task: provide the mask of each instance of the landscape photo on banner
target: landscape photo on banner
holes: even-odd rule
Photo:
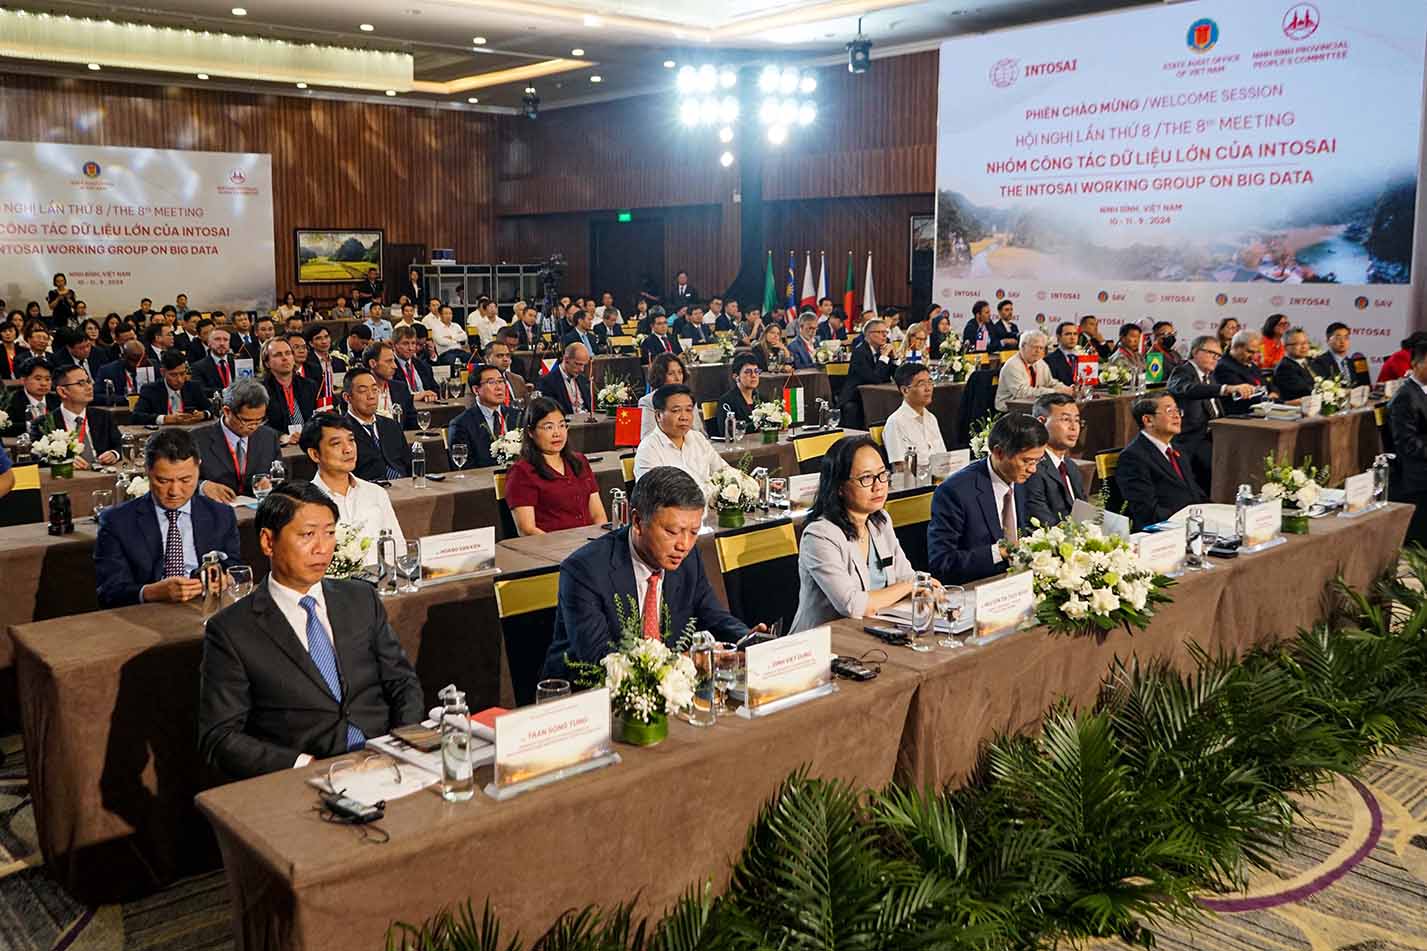
[[[151,297],[157,309],[184,292],[198,308],[250,309],[273,306],[274,238],[271,160],[264,154],[108,147],[0,141],[0,296],[9,301],[44,300],[55,272],[62,272],[91,315],[133,312],[142,297]]]
[[[1205,0],[1113,13],[950,40],[940,47],[934,300],[963,317],[977,299],[1011,298],[1022,330],[1096,314],[1110,337],[1122,323],[1173,320],[1182,339],[1213,330],[1225,316],[1257,329],[1271,312],[1283,312],[1321,344],[1327,324],[1340,319],[1353,327],[1355,346],[1379,363],[1405,335],[1419,282],[1411,269],[1418,197],[1427,4],[1384,0]]]

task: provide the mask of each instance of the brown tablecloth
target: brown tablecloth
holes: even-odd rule
[[[92,903],[140,893],[213,864],[212,840],[193,809],[193,796],[214,781],[197,756],[196,701],[203,626],[196,605],[153,604],[11,627],[23,710],[25,748],[39,840],[48,870],[73,894]],[[513,702],[492,595],[491,577],[435,585],[385,602],[392,626],[418,673],[430,704],[441,687],[453,681],[465,687],[474,709]],[[537,567],[543,562],[515,552],[497,550],[497,565],[505,572]]]
[[[1328,417],[1319,416],[1290,422],[1240,419],[1222,419],[1211,422],[1213,449],[1212,502],[1233,502],[1238,485],[1247,483],[1257,491],[1263,480],[1265,458],[1271,454],[1279,461],[1291,460],[1296,466],[1310,456],[1316,466],[1330,466],[1330,485],[1339,487],[1346,477],[1366,471],[1382,450],[1381,435],[1377,427],[1373,409],[1365,408]]]
[[[595,414],[593,421],[586,416],[578,415],[568,420],[568,439],[571,447],[582,454],[611,453],[615,450],[614,442],[615,418],[601,412]]]
[[[939,383],[934,386],[932,401],[929,408],[935,417],[947,448],[956,447],[956,427],[960,416],[962,399],[965,389],[965,383]],[[861,385],[859,391],[862,398],[866,424],[870,426],[883,425],[903,402],[900,390],[895,384]]]
[[[1098,393],[1092,399],[1079,401],[1082,423],[1080,439],[1075,450],[1076,454],[1089,459],[1101,451],[1123,448],[1139,431],[1132,418],[1130,409],[1135,397],[1129,394],[1113,395]],[[1030,414],[1033,402],[1012,400],[1007,403],[1008,411]]]

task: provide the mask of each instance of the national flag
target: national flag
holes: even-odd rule
[[[872,266],[872,256],[870,251],[867,257],[867,261],[862,308],[864,312],[868,311],[877,312]]]
[[[1098,355],[1081,355],[1076,356],[1075,379],[1078,384],[1094,386],[1098,381]]]
[[[804,391],[802,387],[788,387],[783,389],[783,407],[791,416],[793,424],[799,424],[805,422],[805,410]]]
[[[1151,350],[1145,356],[1145,382],[1153,385],[1164,381],[1165,357],[1161,351]]]
[[[817,289],[817,300],[819,303],[828,296],[827,289],[827,275],[826,256],[825,252],[820,252],[820,264]]]
[[[856,285],[853,251],[849,251],[848,255],[843,300],[843,307],[846,323],[846,328],[850,334],[855,327]]]
[[[556,357],[547,357],[541,359],[540,370],[540,375],[545,376],[554,369],[560,358]]]
[[[794,320],[797,314],[797,298],[795,264],[795,252],[790,248],[786,276],[786,288],[785,295],[789,321]]]
[[[800,307],[812,309],[816,309],[817,303],[817,298],[813,280],[810,251],[805,254],[805,268],[801,296],[799,301]]]
[[[765,276],[765,285],[762,305],[764,316],[770,315],[777,304],[777,296],[774,275],[772,257],[773,251],[768,252]]]
[[[616,413],[616,417],[614,438],[616,447],[633,447],[638,446],[641,440],[642,418],[642,409],[638,407],[620,407]]]

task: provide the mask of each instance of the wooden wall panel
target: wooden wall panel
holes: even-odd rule
[[[24,76],[0,77],[0,139],[271,154],[274,180],[275,292],[333,296],[339,285],[294,285],[293,229],[301,227],[380,227],[390,243],[454,248],[460,261],[486,261],[493,257],[496,118],[482,114],[264,95]]]

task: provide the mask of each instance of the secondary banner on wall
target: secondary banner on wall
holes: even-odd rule
[[[134,312],[144,296],[152,299],[157,310],[183,292],[197,309],[250,309],[273,304],[274,238],[271,161],[269,155],[67,145],[50,143],[0,142],[0,293],[13,308],[33,299],[43,303],[55,272],[63,272],[91,315]]]
[[[1257,328],[1271,312],[1283,312],[1321,341],[1326,323],[1341,319],[1355,328],[1355,347],[1380,360],[1404,337],[1414,291],[1411,265],[1420,156],[1424,43],[1427,38],[1427,4],[1392,0],[1202,0],[952,40],[942,45],[940,59],[935,300],[965,317],[976,299],[1014,299],[1022,328],[1096,314],[1104,326],[1156,318],[1176,321],[1181,338],[1213,329],[1227,315]]]

